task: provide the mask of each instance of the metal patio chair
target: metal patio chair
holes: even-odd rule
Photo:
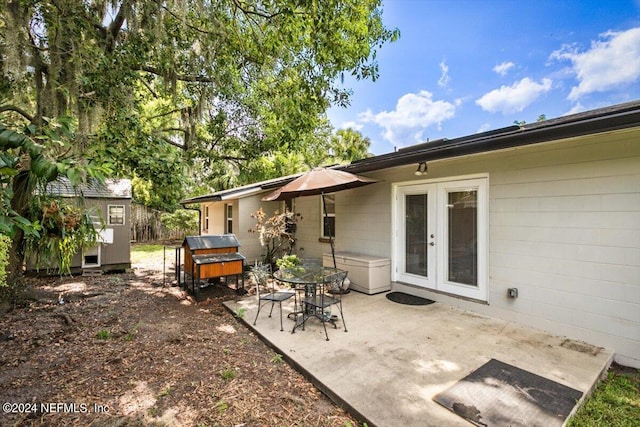
[[[253,324],[255,326],[262,306],[270,302],[271,306],[269,317],[272,317],[272,312],[275,304],[279,304],[281,331],[283,331],[282,306],[282,302],[294,297],[294,292],[290,291],[281,291],[276,288],[276,282],[272,277],[271,264],[263,264],[251,267],[250,273],[253,277],[256,283],[256,292],[258,300],[258,309]],[[262,287],[266,288],[268,292],[261,292]]]
[[[326,311],[335,305],[339,310],[345,333],[347,329],[344,319],[342,303],[342,293],[339,292],[331,294],[329,292],[335,289],[340,289],[348,274],[347,270],[339,272],[325,277],[322,283],[317,284],[314,292],[303,299],[303,317],[302,328],[304,331],[306,321],[312,317],[319,318],[323,326],[327,342],[329,339],[325,323],[330,322],[337,330],[336,319]]]

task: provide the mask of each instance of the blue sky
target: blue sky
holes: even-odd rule
[[[354,90],[349,108],[334,107],[327,112],[335,128],[353,127],[371,140],[371,153],[380,154],[428,140],[459,137],[512,125],[515,120],[533,123],[542,113],[550,118],[640,99],[640,0],[383,0],[383,20],[388,28],[399,28],[402,37],[397,41],[383,46],[377,54],[380,78],[375,82],[346,78],[344,85]]]

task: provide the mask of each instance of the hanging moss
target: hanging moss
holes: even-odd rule
[[[11,241],[9,237],[0,233],[0,287],[6,287],[7,285],[6,279],[7,275],[6,269],[8,265],[8,259],[9,249],[11,245]]]

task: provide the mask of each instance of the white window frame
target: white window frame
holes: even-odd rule
[[[225,222],[224,227],[225,233],[233,233],[233,205],[234,204],[230,203],[229,204],[225,204],[224,208],[224,212]],[[229,208],[231,208],[231,215],[229,215]]]
[[[125,226],[126,224],[126,206],[122,204],[123,205],[117,205],[113,204],[115,205],[107,205],[107,225],[112,226]],[[122,210],[122,223],[116,223],[112,222],[112,216],[111,209],[113,208],[121,208]]]
[[[283,213],[288,211],[294,213],[295,213],[295,199],[289,199],[281,201],[281,205],[280,208]]]
[[[322,195],[319,199],[320,207],[320,239],[328,239],[331,237],[325,234],[324,226],[325,216],[327,217],[334,218],[334,226],[330,233],[332,233],[331,238],[335,239],[336,235],[335,224],[336,224],[335,219],[336,215],[335,210],[336,212],[336,206],[335,193],[328,193],[324,195],[326,201],[329,197],[333,199],[333,203],[334,209],[333,214],[328,212],[325,214]]]
[[[205,205],[204,209],[203,226],[203,231],[208,231],[209,227],[209,212],[210,208],[209,205]]]
[[[392,183],[392,217],[393,229],[391,241],[392,255],[392,281],[398,281],[438,291],[452,295],[489,303],[488,275],[489,225],[488,209],[489,199],[489,174],[473,174],[475,175],[454,176],[428,180],[420,180]],[[434,188],[434,195],[436,199],[435,210],[429,211],[438,213],[435,222],[437,229],[435,233],[437,239],[435,243],[436,261],[436,271],[429,274],[432,279],[421,283],[408,281],[401,271],[404,247],[401,241],[404,239],[401,222],[405,220],[399,196],[408,187],[430,185]],[[444,240],[447,214],[445,199],[448,191],[464,190],[470,187],[475,187],[478,192],[478,223],[477,274],[478,282],[476,287],[448,281],[445,273],[448,266],[446,258],[447,254],[447,244]],[[433,218],[430,223],[435,223]]]

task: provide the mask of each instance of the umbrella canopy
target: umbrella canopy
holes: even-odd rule
[[[346,172],[333,169],[321,168],[316,168],[303,174],[289,183],[262,198],[263,201],[269,201],[286,200],[303,196],[322,195],[322,200],[325,222],[327,219],[327,212],[324,194],[363,186],[377,182],[376,180]],[[334,268],[336,267],[335,254],[332,231],[329,228],[329,235],[332,258]]]
[[[359,187],[377,182],[376,180],[342,171],[324,168],[316,168],[303,174],[289,183],[262,198],[263,201],[287,200],[297,197],[304,196],[319,195]]]

